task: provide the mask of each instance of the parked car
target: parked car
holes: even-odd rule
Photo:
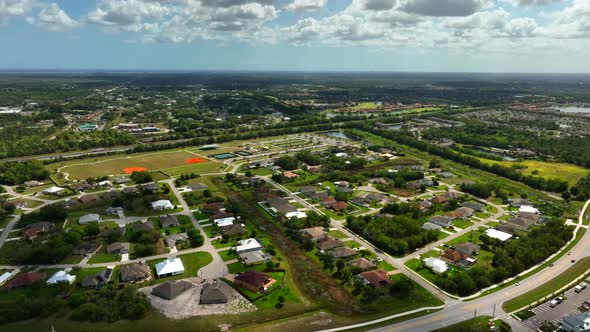
[[[550,304],[548,305],[552,308],[556,307],[558,305],[564,301],[563,297],[556,297],[555,299],[551,300]]]
[[[590,302],[588,301],[584,301],[582,305],[584,307],[587,309],[590,309]]]
[[[575,263],[576,261],[577,260],[573,259],[572,258],[571,263]]]
[[[587,284],[583,282],[581,283],[576,286],[575,286],[574,290],[577,294],[578,293],[582,292],[585,288],[586,290]]]

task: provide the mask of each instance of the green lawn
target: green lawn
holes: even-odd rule
[[[557,276],[546,283],[526,293],[512,299],[503,304],[503,309],[507,312],[511,312],[528,305],[544,297],[552,294],[580,276],[586,274],[590,268],[590,257],[586,257],[581,259],[563,273]]]
[[[468,227],[474,225],[472,224],[474,223],[469,220],[460,219],[456,219],[452,222],[454,226],[459,228],[464,229]]]
[[[106,251],[106,244],[104,244],[102,248],[96,254],[92,256],[88,262],[90,264],[102,263],[113,262],[118,262],[121,260],[121,256],[117,254],[107,254]]]
[[[212,256],[207,252],[195,252],[197,253],[192,253],[176,256],[182,260],[185,269],[184,273],[179,275],[163,278],[159,278],[155,279],[154,283],[161,283],[166,281],[180,279],[197,276],[197,271],[201,268],[209,264],[212,260]],[[146,261],[155,273],[155,264],[160,262],[165,259],[155,259],[155,260]]]
[[[232,250],[222,250],[224,251],[219,251],[218,253],[222,259],[224,261],[228,261],[230,260],[239,258],[238,254],[232,253],[231,254]]]
[[[332,230],[327,233],[332,237],[336,239],[343,239],[348,238],[348,236],[339,230]]]
[[[528,160],[519,162],[501,161],[494,161],[480,158],[481,161],[492,164],[498,164],[507,167],[512,167],[513,164],[517,164],[526,166],[526,168],[519,171],[525,175],[530,175],[539,176],[547,179],[556,178],[568,182],[568,184],[573,185],[577,183],[582,178],[588,175],[589,170],[583,167],[566,163],[542,162],[544,161]],[[537,170],[537,175],[532,173]]]

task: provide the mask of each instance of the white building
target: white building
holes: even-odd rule
[[[100,223],[102,222],[100,215],[96,214],[86,214],[88,215],[81,216],[79,219],[79,224],[82,225],[83,225],[95,222]]]
[[[489,229],[486,230],[486,235],[492,238],[498,239],[498,240],[502,241],[506,241],[512,237],[514,235],[504,232],[489,228]]]
[[[61,282],[68,282],[66,283],[71,284],[75,281],[76,277],[73,275],[71,275],[66,272],[62,270],[63,271],[59,271],[54,274],[48,279],[46,283],[49,285],[54,285]]]
[[[540,212],[538,209],[532,206],[528,205],[523,205],[519,207],[519,213],[521,212],[528,213],[539,214]]]
[[[52,195],[57,195],[61,193],[61,192],[65,190],[65,189],[60,187],[54,186],[53,186],[43,190],[44,195],[45,194]]]
[[[437,258],[431,257],[424,259],[424,262],[425,266],[431,269],[436,273],[442,273],[448,270],[448,266],[447,263]]]
[[[219,227],[223,227],[232,225],[236,219],[235,217],[226,217],[224,218],[219,218],[214,220],[214,223]]]
[[[156,273],[159,278],[182,274],[185,271],[184,266],[180,258],[173,257],[156,264],[155,263]]]
[[[253,238],[249,238],[249,239],[240,240],[237,247],[236,248],[236,253],[238,254],[255,251],[262,250],[263,248],[262,244],[260,244],[257,240]]]
[[[307,216],[305,212],[295,211],[291,212],[289,212],[285,214],[286,219],[287,218],[290,218],[295,217],[299,219],[304,218],[308,217]]]
[[[173,209],[174,207],[170,201],[168,200],[159,200],[151,203],[152,205],[152,209],[155,210],[164,210]]]

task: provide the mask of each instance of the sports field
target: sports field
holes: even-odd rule
[[[67,165],[61,167],[59,171],[63,173],[67,173],[69,179],[85,179],[89,177],[95,177],[99,176],[129,174],[135,170],[139,170],[156,171],[160,170],[172,175],[193,172],[202,173],[219,171],[224,165],[218,162],[209,160],[202,156],[192,152],[181,150],[183,151],[173,151],[113,157],[96,161],[88,160],[90,161],[80,160],[74,161]]]
[[[547,179],[554,178],[566,181],[568,184],[573,185],[577,183],[582,178],[590,174],[590,170],[580,166],[566,163],[557,163],[529,160],[519,162],[503,161],[496,161],[480,158],[481,161],[492,164],[496,163],[506,167],[510,167],[514,164],[526,166],[526,168],[519,171],[525,175],[533,175],[542,177]],[[536,170],[535,174],[532,173]]]

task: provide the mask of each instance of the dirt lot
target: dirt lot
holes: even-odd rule
[[[182,279],[193,283],[194,287],[170,301],[151,294],[152,290],[156,285],[140,289],[140,291],[146,295],[154,307],[168,318],[175,319],[183,319],[196,316],[203,316],[219,314],[234,314],[255,311],[256,307],[223,281],[217,281],[218,286],[228,299],[228,303],[224,304],[215,304],[203,305],[199,304],[201,291],[203,283],[200,278],[189,278],[187,279]]]

